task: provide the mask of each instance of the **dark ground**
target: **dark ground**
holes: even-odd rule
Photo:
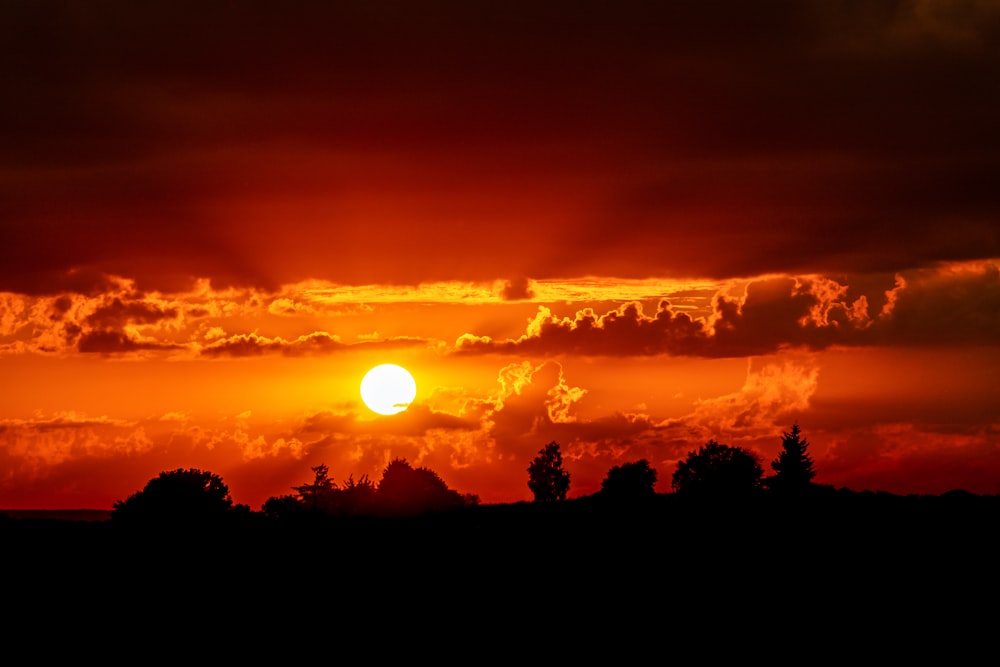
[[[686,642],[707,633],[721,636],[698,649],[711,652],[735,649],[726,636],[764,642],[768,634],[799,633],[825,636],[828,651],[845,650],[867,637],[895,655],[949,643],[950,662],[980,639],[994,636],[1000,579],[1000,498],[959,493],[928,497],[843,493],[819,499],[686,502],[665,494],[647,502],[616,504],[589,498],[547,504],[525,503],[468,507],[458,511],[406,518],[331,517],[298,523],[269,521],[257,513],[226,526],[123,527],[110,520],[0,518],[8,606],[51,623],[59,621],[118,623],[147,630],[202,631],[238,617],[248,642],[324,629],[346,640],[368,627],[432,639],[439,633],[485,635],[496,652],[535,635],[571,633],[577,648],[619,642],[623,650],[638,650],[642,643]]]

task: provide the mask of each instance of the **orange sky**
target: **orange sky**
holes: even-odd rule
[[[335,481],[379,474],[395,456],[434,469],[451,487],[493,503],[529,499],[526,467],[552,439],[561,444],[574,496],[594,492],[611,466],[646,457],[666,490],[677,461],[710,439],[754,449],[767,466],[794,420],[810,443],[819,483],[900,493],[1000,492],[1000,90],[1000,9],[987,1],[606,3],[411,3],[113,2],[94,4],[12,2],[0,9],[0,74],[9,100],[0,108],[0,508],[109,508],[163,470],[195,466],[222,475],[235,501],[254,507],[311,479],[310,467],[326,462]],[[361,403],[358,388],[366,369],[383,362],[401,363],[417,377],[418,399],[400,415],[378,417]]]

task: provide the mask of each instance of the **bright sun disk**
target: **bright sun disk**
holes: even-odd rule
[[[381,364],[368,371],[362,380],[360,388],[361,397],[366,406],[374,412],[383,415],[392,415],[406,410],[413,401],[416,395],[416,384],[412,375],[404,368],[395,364]]]

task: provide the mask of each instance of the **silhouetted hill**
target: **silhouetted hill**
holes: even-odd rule
[[[823,489],[810,496],[782,498],[765,495],[736,499],[685,498],[663,493],[648,499],[614,502],[596,495],[556,502],[477,505],[409,517],[307,516],[282,521],[254,512],[207,525],[115,525],[115,521],[46,516],[24,513],[0,515],[0,530],[12,548],[10,557],[22,552],[30,566],[32,555],[44,560],[47,544],[79,553],[119,560],[118,550],[154,544],[157,550],[144,552],[147,558],[197,545],[207,559],[231,558],[238,563],[245,554],[308,565],[317,553],[329,552],[364,567],[405,555],[405,560],[431,569],[468,558],[487,565],[508,565],[521,554],[561,553],[574,560],[625,559],[651,566],[665,558],[716,559],[737,553],[746,562],[764,562],[788,549],[811,550],[816,563],[876,550],[893,556],[951,558],[954,554],[992,544],[992,534],[1000,514],[1000,499],[957,491],[937,496],[901,496],[884,493]]]
[[[584,658],[590,645],[657,632],[683,643],[690,633],[742,633],[756,637],[804,624],[812,636],[840,645],[885,637],[889,627],[927,627],[982,619],[981,603],[999,593],[994,534],[1000,509],[998,497],[955,493],[929,497],[826,490],[809,497],[712,500],[662,495],[616,503],[596,495],[558,502],[478,505],[408,517],[310,516],[282,522],[257,513],[241,514],[232,521],[196,525],[117,525],[112,521],[18,518],[0,519],[4,569],[11,576],[6,603],[25,618],[38,617],[50,625],[99,621],[168,630],[175,639],[209,631],[230,617],[256,625],[269,637],[311,639],[310,632],[364,633],[372,624],[395,632],[420,630],[421,641],[440,633],[508,645],[527,644],[543,624],[559,621],[562,640]]]
[[[26,510],[20,509],[0,509],[0,517],[19,519],[48,519],[82,521],[101,521],[109,519],[111,514],[111,510],[89,509],[60,509],[52,510],[30,509]]]
[[[471,506],[410,517],[358,517],[308,516],[286,522],[251,512],[229,521],[198,525],[117,525],[111,520],[91,521],[23,515],[0,519],[0,532],[7,547],[5,558],[27,570],[57,564],[61,571],[118,573],[133,568],[137,578],[187,565],[208,571],[226,562],[228,571],[259,580],[275,576],[312,576],[346,567],[359,578],[375,579],[394,572],[479,578],[504,572],[525,574],[544,567],[588,570],[596,583],[617,568],[650,573],[679,568],[699,570],[737,566],[759,573],[793,557],[810,569],[830,573],[899,567],[899,563],[928,568],[924,577],[956,563],[965,570],[982,564],[986,554],[993,554],[993,537],[1000,514],[999,498],[954,492],[937,496],[897,496],[893,494],[828,490],[810,497],[787,498],[699,499],[666,494],[630,502],[609,502],[599,495],[549,503],[526,502]]]

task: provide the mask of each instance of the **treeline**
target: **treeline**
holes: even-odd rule
[[[124,524],[176,522],[197,523],[252,516],[273,520],[294,521],[322,517],[411,517],[480,506],[479,496],[454,490],[432,469],[412,466],[407,460],[396,458],[386,466],[377,484],[366,475],[355,481],[353,475],[338,485],[324,463],[312,468],[313,481],[291,488],[294,493],[270,497],[259,510],[234,503],[222,478],[212,472],[190,468],[163,472],[148,482],[143,489],[115,503],[110,515],[112,522]],[[781,438],[781,451],[770,463],[771,474],[766,474],[763,462],[756,452],[710,440],[678,463],[670,478],[671,494],[657,493],[658,471],[645,459],[627,462],[609,469],[597,494],[581,500],[614,503],[651,501],[659,497],[704,502],[739,503],[752,499],[815,498],[835,496],[833,487],[814,484],[814,463],[797,422]],[[553,441],[541,448],[526,470],[534,507],[566,503],[571,484],[570,472],[565,470],[559,444]]]
[[[270,497],[259,510],[266,518],[295,519],[310,516],[411,516],[479,505],[479,496],[452,490],[437,473],[427,467],[415,467],[404,459],[396,458],[386,466],[378,483],[364,476],[357,480],[351,475],[342,485],[335,482],[324,463],[312,468],[313,481],[292,488],[294,493]],[[755,452],[710,441],[679,463],[670,482],[674,492],[686,496],[730,497],[770,490],[786,493],[807,491],[815,472],[798,424],[794,424],[790,432],[783,434],[781,455],[770,464],[775,474],[768,478]],[[253,512],[248,506],[234,503],[222,478],[212,472],[191,468],[162,472],[147,483],[143,489],[114,504],[110,519],[122,523],[174,520],[191,521],[214,520]],[[565,470],[559,444],[551,441],[539,451],[527,468],[527,484],[536,503],[565,501],[571,486],[570,473]],[[654,497],[658,474],[646,459],[611,467],[601,484],[601,498],[634,500]]]
[[[227,484],[215,473],[191,468],[163,472],[113,508],[109,521],[0,520],[6,570],[31,588],[30,599],[45,603],[37,618],[61,606],[52,600],[85,602],[84,617],[95,599],[145,623],[148,610],[163,610],[170,628],[214,628],[230,608],[248,619],[266,619],[260,633],[271,633],[274,619],[322,621],[325,630],[344,618],[434,622],[437,631],[467,620],[484,629],[507,628],[511,615],[537,609],[547,618],[577,615],[587,640],[607,624],[645,618],[661,629],[664,609],[701,623],[707,618],[714,634],[728,618],[815,620],[817,612],[842,616],[844,604],[873,616],[863,629],[881,624],[889,612],[922,609],[929,590],[949,615],[982,595],[995,576],[995,526],[1000,514],[1000,497],[957,492],[915,497],[815,485],[807,444],[796,425],[783,436],[781,453],[766,468],[755,452],[710,441],[689,453],[672,471],[669,494],[655,491],[658,473],[644,458],[609,468],[597,493],[569,498],[571,479],[556,441],[542,447],[524,469],[533,501],[489,505],[452,489],[435,473],[398,458],[388,463],[378,483],[365,477],[335,483],[326,465],[314,466],[312,479],[264,502],[258,511],[232,501]]]

